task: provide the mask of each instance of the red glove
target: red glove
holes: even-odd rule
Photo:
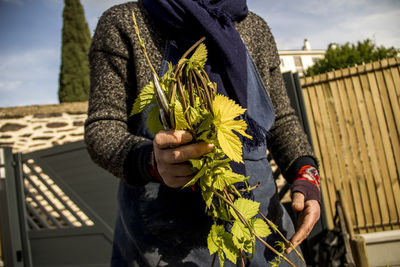
[[[299,169],[293,183],[291,187],[291,194],[293,195],[294,192],[298,192],[302,193],[305,197],[305,201],[310,200],[317,200],[321,205],[320,183],[320,179],[318,171],[314,166],[310,165],[305,165]]]

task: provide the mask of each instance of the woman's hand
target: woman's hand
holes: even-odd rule
[[[299,192],[295,192],[293,195],[292,206],[293,211],[298,213],[298,218],[297,225],[298,223],[298,228],[296,232],[290,241],[293,243],[294,247],[296,247],[302,243],[308,236],[311,232],[314,226],[320,217],[321,209],[320,205],[317,200],[311,200],[305,201],[305,198],[303,194]],[[286,253],[290,253],[292,250],[291,246],[286,249]]]
[[[154,154],[157,166],[157,169],[165,185],[172,188],[178,188],[183,186],[189,182],[193,178],[194,174],[190,164],[187,160],[198,158],[212,151],[214,146],[205,142],[195,143],[190,143],[193,139],[191,134],[189,132],[180,130],[173,130],[169,131],[160,131],[155,137],[153,143]]]

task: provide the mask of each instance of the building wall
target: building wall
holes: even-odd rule
[[[50,105],[28,106],[5,108],[0,108],[0,147],[12,147],[14,152],[19,152],[26,153],[51,147],[57,145],[61,145],[70,142],[78,141],[83,139],[84,127],[84,123],[87,117],[87,102],[79,103],[65,103],[57,105]]]
[[[280,68],[282,73],[290,71],[296,73],[294,72],[298,72],[302,76],[305,70],[309,67],[313,65],[317,59],[322,59],[325,54],[324,50],[309,51],[295,50],[291,51],[279,51],[280,58],[281,62]]]

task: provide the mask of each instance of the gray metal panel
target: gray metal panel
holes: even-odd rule
[[[59,229],[34,231],[30,233],[30,239],[34,264],[35,267],[53,266],[103,266],[109,266],[111,251],[111,243],[101,230],[95,227],[81,227],[77,228]]]
[[[83,203],[83,205],[77,205],[86,213],[90,212],[94,214],[98,220],[103,221],[109,228],[112,232],[114,226],[117,208],[117,202],[116,204],[117,195],[118,179],[94,163],[88,154],[84,142],[79,142],[71,143],[45,150],[39,151],[24,155],[24,159],[32,158],[43,170],[46,174],[50,176],[63,191],[75,202],[77,201]]]
[[[0,215],[0,223],[1,237],[4,265],[8,267],[27,267],[31,266],[31,262],[29,244],[27,238],[25,214],[25,209],[23,208],[23,191],[21,190],[22,178],[20,175],[20,165],[14,161],[14,157],[10,148],[0,148]]]
[[[29,232],[29,236],[32,252],[32,260],[35,266],[43,267],[48,266],[67,267],[84,266],[109,266],[111,256],[113,231],[117,210],[117,195],[118,179],[99,167],[93,162],[88,154],[84,143],[81,141],[23,155],[23,160],[33,159],[35,164],[41,167],[44,173],[48,175],[73,202],[94,222],[94,226],[73,227],[57,229],[33,229]]]

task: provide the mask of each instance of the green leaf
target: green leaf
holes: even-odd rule
[[[214,99],[213,104],[213,110],[216,117],[219,116],[221,117],[219,118],[222,124],[224,122],[233,120],[237,117],[243,114],[247,110],[245,109],[244,109],[239,105],[234,102],[234,101],[223,95],[219,95],[217,94]]]
[[[213,123],[213,117],[211,113],[207,112],[202,115],[203,119],[200,124],[197,130],[197,133],[199,136],[202,132],[210,130]]]
[[[227,122],[223,124],[226,128],[228,128],[233,131],[235,131],[242,135],[242,136],[246,137],[250,139],[252,139],[252,136],[248,135],[245,131],[247,129],[247,125],[245,121],[243,120],[232,120],[234,121]]]
[[[193,63],[192,64],[201,68],[204,68],[204,66],[207,60],[207,50],[205,44],[201,43],[196,49],[195,51],[189,60]]]
[[[144,87],[138,96],[135,100],[130,116],[140,113],[148,106],[155,103],[155,90],[153,82],[150,82],[149,84]]]
[[[205,161],[204,158],[198,158],[196,159],[189,159],[189,161],[194,169],[197,171],[199,171],[203,166]]]
[[[218,225],[214,223],[211,228],[210,232],[207,238],[207,243],[210,254],[211,255],[218,252],[219,262],[220,260],[220,266],[223,266],[224,261],[225,257],[236,265],[236,261],[237,263],[238,250],[235,246],[232,239],[232,234],[226,232],[223,225]]]
[[[235,221],[232,227],[231,232],[233,237],[232,240],[235,246],[239,249],[241,249],[247,252],[251,252],[254,245],[252,244],[254,243],[252,235],[250,231],[244,224],[239,221]]]
[[[217,131],[217,135],[218,141],[221,147],[227,156],[232,160],[239,163],[243,163],[242,154],[242,144],[238,136],[233,133],[230,129],[223,126],[219,126]]]
[[[152,132],[153,135],[156,135],[159,131],[164,130],[164,128],[161,123],[159,117],[160,115],[158,106],[154,105],[154,107],[149,110],[147,120],[147,125],[148,129]]]
[[[218,256],[220,264],[220,267],[223,267],[224,261],[225,260],[223,250],[218,250]]]
[[[201,178],[199,183],[203,191],[209,190],[209,189],[212,185],[213,181],[212,177],[209,173],[209,170],[206,170],[206,172],[204,176],[202,177]]]
[[[189,129],[189,126],[184,115],[184,113],[182,105],[180,102],[181,101],[175,101],[174,114],[175,112],[175,129],[178,130],[185,130]]]
[[[234,203],[234,205],[246,221],[248,221],[255,216],[258,212],[260,203],[253,201],[249,199],[242,198],[238,198]],[[238,219],[240,218],[237,215],[235,210],[231,207],[231,215]]]
[[[248,138],[251,138],[251,136],[245,133],[247,126],[246,122],[242,120],[233,120],[237,117],[245,112],[245,109],[242,108],[232,100],[222,95],[216,95],[213,103],[214,119],[214,124],[217,130],[217,135],[218,141],[221,147],[227,156],[234,161],[239,163],[243,163],[242,154],[242,146],[241,142],[239,138],[233,131],[234,131]]]
[[[269,227],[265,221],[261,219],[257,218],[254,218],[251,223],[253,228],[257,235],[258,235],[261,237],[266,237],[270,235],[271,233],[271,231]]]
[[[211,255],[218,251],[219,247],[218,240],[218,226],[215,224],[214,223],[210,231],[207,239],[207,243],[210,254]]]
[[[220,191],[223,191],[226,185],[224,174],[223,172],[214,172],[213,179],[214,180],[213,184],[213,188]]]
[[[213,216],[216,218],[220,219],[224,221],[230,221],[231,219],[229,210],[225,208],[225,206],[218,205],[218,207],[216,204],[217,208],[213,209],[212,212]]]
[[[243,175],[239,174],[236,173],[231,170],[229,170],[225,172],[224,177],[225,182],[226,186],[228,186],[239,182],[243,182],[247,180],[248,178]]]
[[[198,180],[204,176],[208,168],[204,165],[197,173],[188,183],[183,186],[183,188],[184,188],[194,185]]]
[[[200,123],[203,117],[201,115],[196,109],[190,106],[189,105],[188,111],[189,115],[192,125],[192,126],[196,126],[199,122]]]
[[[278,248],[277,249],[280,253],[284,253],[284,252],[286,248],[286,246],[284,242],[280,241],[276,241],[274,247]]]
[[[207,208],[210,208],[211,206],[212,201],[213,199],[214,193],[210,191],[203,191],[202,194],[202,196]]]
[[[238,250],[234,244],[233,242],[232,235],[231,233],[225,232],[222,237],[223,239],[223,244],[222,248],[225,255],[228,260],[235,264],[237,263],[238,251]]]

